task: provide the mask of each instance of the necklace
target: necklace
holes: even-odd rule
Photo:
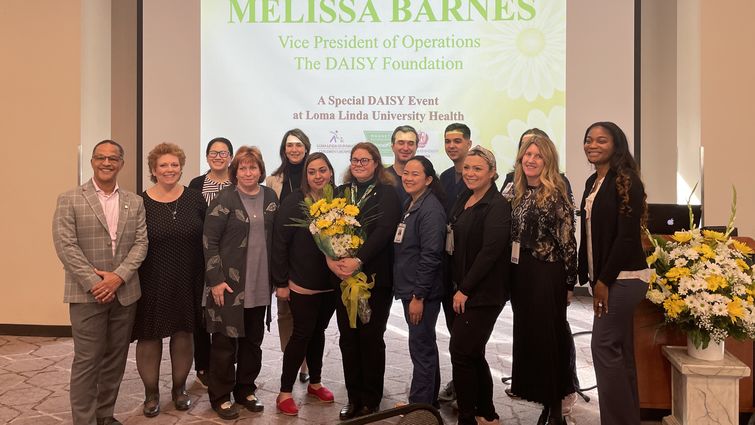
[[[180,198],[177,198],[174,202],[165,204],[169,211],[171,212],[173,221],[174,220],[176,220],[177,211],[178,203]],[[173,208],[171,210],[171,204],[173,204]]]

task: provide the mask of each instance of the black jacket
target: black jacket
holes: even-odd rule
[[[493,184],[480,201],[465,211],[464,206],[473,192],[468,189],[461,193],[451,212],[450,219],[454,234],[454,252],[451,259],[451,275],[456,288],[469,297],[466,306],[475,306],[504,305],[509,298],[511,249],[510,239],[511,231],[511,206]]]
[[[364,226],[366,237],[365,242],[356,253],[356,257],[362,261],[362,271],[366,273],[369,280],[375,273],[375,288],[393,288],[393,241],[398,224],[401,218],[401,206],[395,188],[391,185],[377,183],[365,202],[357,218],[362,224],[367,217],[377,217]],[[336,192],[338,196],[342,196],[347,185],[341,185]]]
[[[621,271],[642,270],[648,268],[641,241],[641,218],[643,210],[644,187],[639,177],[631,172],[631,186],[629,192],[629,206],[631,210],[628,215],[619,214],[621,200],[617,190],[616,181],[617,175],[615,171],[609,170],[594,199],[591,216],[591,231],[594,277],[609,286],[614,282]],[[581,237],[578,262],[579,283],[583,284],[588,281],[587,241],[586,230],[585,199],[589,194],[597,178],[597,172],[588,178],[580,207]]]
[[[277,287],[287,287],[289,279],[301,287],[313,290],[327,290],[332,289],[330,281],[330,272],[323,253],[318,248],[308,227],[292,226],[295,222],[291,219],[307,219],[301,205],[305,197],[302,191],[296,188],[293,193],[289,194],[282,202],[279,210],[276,215],[272,240],[272,282]]]
[[[207,173],[206,173],[192,179],[189,184],[188,187],[189,187],[198,191],[201,193],[203,188],[205,178],[206,178]]]

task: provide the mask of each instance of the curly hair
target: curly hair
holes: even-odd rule
[[[599,127],[610,133],[613,144],[613,152],[609,161],[609,167],[617,174],[616,181],[617,191],[620,197],[619,214],[626,216],[633,212],[629,204],[629,194],[632,183],[632,176],[641,181],[640,172],[639,167],[629,151],[628,143],[626,135],[620,127],[614,123],[606,121],[594,123],[587,128],[583,142],[586,141],[589,133],[594,128]],[[647,195],[643,190],[642,201],[641,224],[644,227],[647,221]]]
[[[178,158],[181,168],[181,172],[183,172],[183,168],[186,160],[186,156],[182,148],[175,144],[171,143],[160,143],[151,150],[148,155],[148,166],[150,173],[150,179],[153,183],[157,182],[154,172],[157,166],[158,159],[164,155],[172,155]]]
[[[540,181],[542,185],[542,190],[538,191],[536,198],[537,205],[542,207],[547,199],[554,196],[558,196],[562,197],[568,206],[573,207],[572,202],[570,198],[563,178],[560,173],[558,165],[559,161],[558,153],[554,144],[547,136],[543,136],[537,133],[530,133],[534,135],[523,142],[518,152],[515,164],[514,177],[515,196],[512,203],[515,206],[519,204],[524,196],[527,188],[527,179],[522,164],[522,160],[528,148],[533,145],[537,146],[539,152],[543,159],[544,167],[540,176]]]

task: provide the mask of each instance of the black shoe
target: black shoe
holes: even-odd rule
[[[366,416],[375,413],[379,411],[379,407],[372,407],[364,406],[357,412],[356,417]]]
[[[255,413],[264,411],[264,406],[260,400],[258,400],[255,394],[251,394],[242,399],[236,402],[241,404],[248,410]]]
[[[358,408],[355,404],[351,403],[348,403],[340,410],[339,415],[339,419],[343,421],[344,420],[353,419],[356,415]]]
[[[152,394],[147,396],[143,404],[143,412],[144,416],[149,418],[157,416],[160,413],[159,396],[158,394]]]
[[[200,384],[204,386],[204,387],[208,387],[209,379],[209,375],[207,371],[203,370],[199,370],[197,371],[196,372],[196,377]]]
[[[226,401],[218,405],[212,405],[213,410],[217,413],[220,418],[226,420],[231,420],[239,418],[239,413],[238,408],[236,404],[230,401]]]
[[[511,387],[507,387],[504,391],[507,396],[513,399],[518,400],[522,398],[512,392]]]
[[[310,377],[310,375],[306,372],[300,372],[299,375],[299,380],[301,383],[305,383],[309,381]]]
[[[449,381],[445,387],[441,390],[438,396],[438,402],[450,402],[456,399],[456,395],[453,381]]]
[[[174,403],[176,410],[183,411],[188,410],[191,406],[192,402],[188,394],[184,388],[179,389],[181,390],[172,390],[172,399]]]
[[[118,420],[111,416],[107,417],[99,418],[97,418],[97,425],[122,425],[122,423],[118,421]]]
[[[544,424],[547,425],[567,425],[567,423],[564,417],[563,416],[558,419],[552,418]]]

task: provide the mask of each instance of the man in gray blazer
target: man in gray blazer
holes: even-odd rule
[[[65,272],[64,302],[68,302],[74,345],[74,359],[71,367],[70,398],[73,423],[77,425],[103,425],[120,424],[112,415],[125,367],[131,333],[136,312],[136,302],[141,296],[140,286],[137,270],[147,253],[147,232],[142,197],[118,188],[117,176],[123,165],[123,149],[117,142],[105,140],[95,146],[91,160],[94,176],[82,186],[59,195],[53,221],[53,238],[57,254],[63,264]]]

